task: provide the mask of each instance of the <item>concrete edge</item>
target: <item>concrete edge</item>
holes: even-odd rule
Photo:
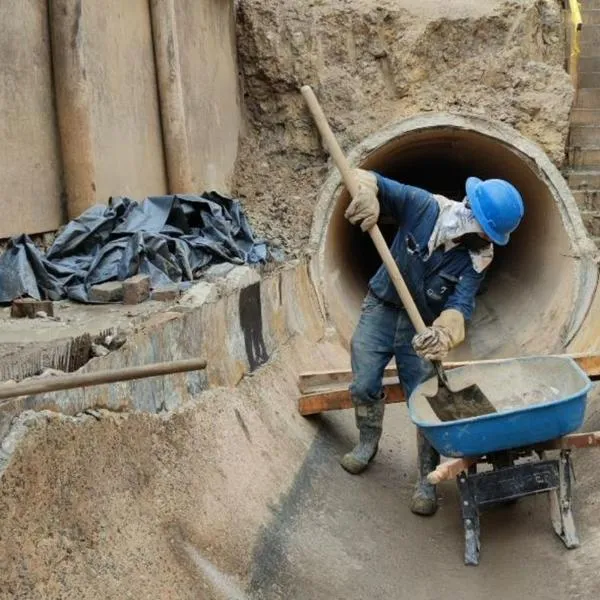
[[[122,348],[103,357],[92,359],[78,372],[89,372],[194,357],[206,357],[209,365],[205,371],[193,372],[11,399],[0,405],[0,441],[4,440],[1,453],[6,464],[7,455],[14,451],[17,432],[11,431],[15,418],[27,411],[50,411],[72,416],[96,409],[106,409],[119,412],[136,411],[159,413],[175,409],[209,387],[234,386],[245,376],[260,368],[279,348],[293,337],[300,335],[315,342],[324,337],[324,320],[308,264],[299,260],[261,278],[256,271],[248,267],[235,267],[223,278],[212,283],[199,282],[176,304],[150,316],[139,331],[129,337]]]
[[[563,336],[566,346],[576,337],[589,312],[598,284],[597,260],[598,250],[588,234],[573,195],[564,178],[540,146],[526,138],[515,129],[507,125],[494,122],[482,116],[466,113],[433,113],[416,115],[402,120],[374,133],[352,149],[347,156],[351,167],[357,167],[372,153],[381,148],[392,139],[406,134],[430,129],[449,128],[472,131],[498,141],[521,155],[551,191],[559,210],[574,256],[581,259],[577,271],[577,288],[574,294],[574,300],[578,308],[573,314]],[[333,168],[319,192],[307,250],[312,262],[311,268],[319,291],[324,289],[324,257],[323,252],[327,225],[335,207],[335,201],[343,184],[338,170]],[[327,302],[320,291],[320,301],[328,315]]]

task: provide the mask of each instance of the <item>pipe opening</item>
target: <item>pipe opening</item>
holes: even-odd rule
[[[411,129],[405,125],[400,135],[388,132],[372,138],[354,153],[352,162],[391,178],[460,200],[465,196],[464,185],[468,176],[507,179],[521,191],[526,207],[525,217],[506,248],[495,247],[495,258],[477,299],[477,306],[465,343],[453,353],[453,358],[462,359],[507,356],[561,351],[572,334],[574,313],[581,313],[581,303],[587,301],[581,293],[581,251],[572,233],[573,228],[583,228],[572,199],[565,183],[562,198],[551,180],[561,176],[546,158],[549,167],[543,170],[537,160],[515,146],[513,138],[487,134],[478,129],[439,123],[435,126]],[[319,272],[328,313],[343,340],[348,344],[356,322],[369,279],[381,263],[368,236],[348,224],[343,215],[349,199],[345,189],[326,184],[321,201],[330,203],[328,215],[320,225],[322,229]],[[396,231],[396,224],[383,222],[379,224],[389,243]],[[537,148],[525,140],[526,145]]]

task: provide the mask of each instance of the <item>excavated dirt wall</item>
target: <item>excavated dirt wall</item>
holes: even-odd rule
[[[307,241],[317,192],[327,173],[327,159],[298,90],[302,84],[312,85],[343,147],[347,149],[384,126],[421,112],[462,112],[480,114],[513,126],[527,137],[540,144],[557,166],[562,166],[573,90],[564,66],[566,52],[561,3],[557,0],[494,1],[377,1],[373,0],[302,2],[287,0],[249,0],[237,3],[237,39],[247,124],[247,130],[241,141],[234,190],[244,197],[258,231],[278,240],[291,253],[301,253]]]

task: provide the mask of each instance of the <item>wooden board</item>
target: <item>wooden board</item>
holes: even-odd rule
[[[347,386],[351,382],[352,376],[351,370],[338,370],[334,371],[316,371],[299,375],[299,389],[302,394],[313,394],[322,391],[326,391],[334,386]],[[383,375],[384,379],[397,377],[397,371],[395,366],[388,366],[385,370]]]
[[[322,391],[314,393],[300,396],[298,408],[301,415],[306,416],[328,411],[346,409],[352,408],[351,398],[347,387]],[[404,394],[399,384],[390,379],[384,379],[383,384],[386,395],[386,404],[405,402]]]
[[[351,370],[338,370],[334,371],[320,371],[300,374],[299,387],[302,394],[298,402],[298,409],[301,415],[306,416],[332,410],[352,408],[350,395],[347,387],[351,381],[352,374]],[[402,390],[397,380],[397,372],[395,367],[388,366],[384,374],[384,386],[387,396],[386,403],[396,403],[405,401]],[[592,380],[600,378],[600,354],[575,354],[566,356],[572,357]],[[499,363],[509,359],[496,360],[453,362],[444,363],[445,368],[450,369],[473,364]]]
[[[600,431],[594,431],[596,432],[578,433],[570,434],[546,444],[542,445],[546,449],[580,449],[600,446]]]

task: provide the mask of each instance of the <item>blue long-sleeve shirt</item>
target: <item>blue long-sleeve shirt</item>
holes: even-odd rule
[[[405,185],[376,174],[381,214],[393,217],[398,225],[398,230],[390,248],[392,254],[401,271],[425,322],[429,325],[444,309],[455,309],[461,312],[467,320],[471,318],[475,305],[475,297],[485,274],[474,270],[469,252],[464,246],[459,245],[446,252],[441,246],[428,257],[428,243],[439,213],[438,203],[430,192],[416,187]],[[400,306],[401,301],[383,264],[369,282],[370,290],[382,300]]]

